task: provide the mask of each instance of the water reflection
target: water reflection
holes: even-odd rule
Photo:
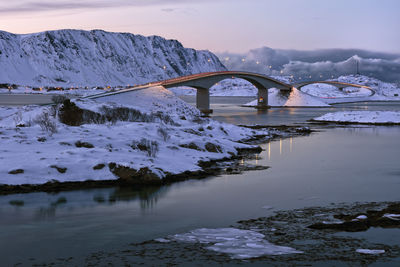
[[[107,207],[111,205],[118,205],[122,202],[131,202],[132,205],[138,207],[143,212],[153,209],[157,205],[158,201],[166,195],[170,189],[169,185],[164,186],[134,187],[118,187],[101,189],[83,190],[64,192],[62,194],[44,193],[34,193],[4,196],[0,196],[0,223],[5,223],[10,221],[17,222],[21,222],[32,219],[35,221],[45,221],[63,215],[77,213],[85,209],[92,210],[103,207]],[[13,204],[16,200],[25,204],[17,206]]]
[[[115,188],[113,192],[109,196],[109,201],[112,202],[122,201],[126,202],[138,200],[140,201],[140,206],[142,210],[152,209],[157,203],[159,199],[163,197],[168,191],[169,186],[149,186],[151,187],[146,187],[138,189],[136,188],[129,188],[121,187]]]

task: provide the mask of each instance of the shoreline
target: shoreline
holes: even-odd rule
[[[256,145],[258,146],[246,148],[237,148],[238,154],[220,159],[205,161],[201,161],[197,164],[201,167],[201,170],[193,171],[186,171],[176,174],[168,173],[164,178],[154,177],[153,173],[149,173],[147,168],[137,170],[113,163],[108,163],[108,168],[113,169],[121,168],[119,172],[120,178],[109,180],[100,180],[70,181],[62,182],[54,180],[41,184],[26,184],[14,185],[0,184],[0,195],[24,194],[28,193],[39,192],[55,193],[65,191],[92,189],[101,188],[135,186],[139,188],[149,186],[162,186],[178,182],[189,180],[202,179],[221,174],[237,174],[246,171],[265,169],[269,167],[259,166],[239,166],[238,161],[244,159],[250,159],[254,155],[261,153],[262,149],[258,144],[262,144],[266,141],[275,141],[277,137],[285,138],[308,135],[315,131],[311,130],[307,127],[303,126],[288,126],[284,125],[278,126],[269,126],[263,125],[249,126],[239,125],[242,127],[253,129],[274,129],[280,133],[273,134],[270,139],[266,140],[264,136],[255,136],[254,138],[242,141],[242,143]],[[224,166],[217,166],[222,163]]]

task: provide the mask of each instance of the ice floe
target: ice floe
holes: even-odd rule
[[[385,250],[379,250],[363,249],[357,249],[356,252],[363,254],[373,254],[373,255],[377,254],[381,254],[385,253]]]
[[[233,228],[218,228],[214,229],[203,228],[194,230],[187,233],[172,235],[168,237],[168,239],[180,242],[211,244],[207,249],[217,252],[229,254],[232,259],[246,259],[260,257],[266,255],[279,255],[297,253],[303,253],[303,252],[290,247],[282,246],[278,246],[271,243],[264,239],[265,237],[263,234],[249,230],[244,230]]]

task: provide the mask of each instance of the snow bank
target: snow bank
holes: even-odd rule
[[[317,98],[313,96],[306,94],[295,88],[293,88],[289,95],[288,99],[284,105],[285,106],[294,106],[292,107],[299,106],[300,106],[321,107],[323,107],[330,106]]]
[[[301,88],[301,91],[313,96],[324,98],[340,98],[363,97],[368,97],[371,95],[371,91],[365,88],[349,87],[343,88],[343,90],[340,90],[336,87],[332,85],[320,83],[316,83],[318,84],[312,84],[305,86]]]
[[[268,131],[257,131],[215,121],[209,118],[201,118],[197,109],[187,104],[162,87],[154,87],[149,89],[92,100],[74,100],[77,107],[104,115],[105,109],[126,112],[130,109],[135,110],[134,114],[141,114],[137,120],[107,121],[100,123],[87,123],[77,126],[68,126],[55,118],[56,110],[52,107],[31,106],[17,107],[0,107],[0,184],[41,184],[54,180],[61,181],[110,180],[117,179],[109,167],[109,162],[137,170],[146,167],[159,177],[164,177],[167,173],[176,174],[188,171],[200,170],[199,161],[222,159],[237,154],[237,148],[248,148],[252,146],[237,142],[259,134],[269,135]],[[141,142],[145,143],[140,147]]]
[[[400,124],[400,112],[394,111],[344,111],[340,112],[328,113],[322,116],[312,119],[315,121],[341,122],[346,123],[368,123],[375,124],[373,123],[380,124]]]
[[[166,238],[169,240],[183,242],[212,244],[206,248],[216,252],[229,254],[234,259],[246,259],[260,257],[266,255],[277,255],[298,253],[302,253],[302,252],[292,248],[283,246],[279,246],[272,244],[266,240],[264,235],[255,231],[232,228],[220,228],[214,229],[200,228],[187,233],[172,235]],[[164,243],[166,239],[162,239]]]

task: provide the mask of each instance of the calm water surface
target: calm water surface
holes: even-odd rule
[[[91,252],[118,249],[132,242],[139,242],[202,227],[226,227],[239,220],[269,215],[276,209],[288,209],[342,202],[369,201],[400,201],[400,127],[352,127],[348,128],[322,128],[309,136],[284,139],[262,144],[263,152],[252,163],[271,167],[267,170],[246,172],[239,175],[223,175],[202,180],[186,181],[163,187],[152,187],[140,190],[113,188],[62,192],[57,194],[37,193],[0,196],[0,254],[2,262],[6,266],[19,262],[28,263],[30,258],[46,261],[61,257],[84,257]],[[214,105],[214,118],[232,123],[249,124],[287,124],[302,123],[311,118],[328,112],[346,109],[400,110],[399,103],[350,104],[328,109],[275,109],[260,113],[253,109],[241,108],[235,104],[249,100],[237,98],[232,100],[222,99]],[[12,200],[24,200],[24,206],[9,205]],[[262,207],[271,206],[273,210]]]

